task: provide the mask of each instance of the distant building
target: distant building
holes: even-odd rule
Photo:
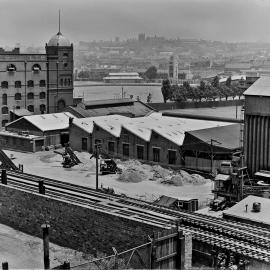
[[[109,73],[109,75],[103,78],[104,82],[107,83],[138,83],[142,82],[143,78],[141,78],[137,72],[120,72],[118,73]]]
[[[179,74],[178,67],[178,57],[177,55],[173,55],[170,57],[169,64],[169,77],[172,82],[172,83],[177,84],[178,82],[178,72]]]
[[[138,35],[138,41],[145,41],[146,37],[145,39],[145,33],[141,33],[139,34]]]

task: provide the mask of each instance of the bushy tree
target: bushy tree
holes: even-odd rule
[[[219,77],[217,76],[215,76],[211,84],[212,86],[217,88],[218,86],[219,88]]]
[[[144,74],[144,76],[150,80],[152,80],[156,78],[157,76],[157,68],[154,66],[152,66],[148,68]]]
[[[172,93],[171,89],[171,85],[169,80],[167,79],[166,79],[162,81],[162,85],[161,89],[163,97],[164,103],[168,102],[166,101],[169,100],[171,97],[171,93]]]

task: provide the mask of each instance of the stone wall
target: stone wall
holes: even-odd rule
[[[108,213],[73,204],[46,196],[23,191],[18,189],[0,184],[0,223],[2,223],[29,234],[42,237],[41,226],[44,222],[49,222],[50,226],[50,241],[63,246],[90,253],[94,247],[98,251],[112,254],[112,247],[115,247],[119,252],[139,245],[147,241],[147,235],[151,235],[155,231],[160,230],[160,228],[138,222],[131,219],[118,216],[113,213]]]

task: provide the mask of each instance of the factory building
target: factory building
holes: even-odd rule
[[[10,121],[24,115],[29,115],[28,111],[33,114],[40,114],[63,111],[65,107],[73,105],[73,45],[63,36],[60,31],[50,39],[45,48],[46,54],[28,54],[20,53],[20,49],[16,48],[11,51],[0,50],[0,82],[1,86],[0,102],[1,106],[0,123],[3,126]]]
[[[245,117],[244,140],[245,143],[244,148],[247,167],[252,176],[256,172],[260,170],[270,170],[270,132],[269,134],[270,126],[270,77],[261,77],[251,86],[244,92],[245,98]]]
[[[120,115],[112,115],[84,118],[78,118],[74,119],[70,127],[70,144],[73,149],[79,151],[87,151],[92,152],[96,144],[101,145],[101,153],[106,154],[110,156],[127,159],[129,158],[136,159],[152,163],[179,167],[183,165],[183,160],[180,149],[183,143],[186,131],[195,130],[199,126],[206,128],[229,125],[230,123],[223,122],[169,117],[163,116],[159,113],[153,113],[148,116],[135,118],[131,118]]]

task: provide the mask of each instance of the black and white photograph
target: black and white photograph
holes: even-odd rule
[[[96,270],[169,269],[192,270],[270,270],[270,0],[0,0],[0,232],[0,270],[39,269]]]

